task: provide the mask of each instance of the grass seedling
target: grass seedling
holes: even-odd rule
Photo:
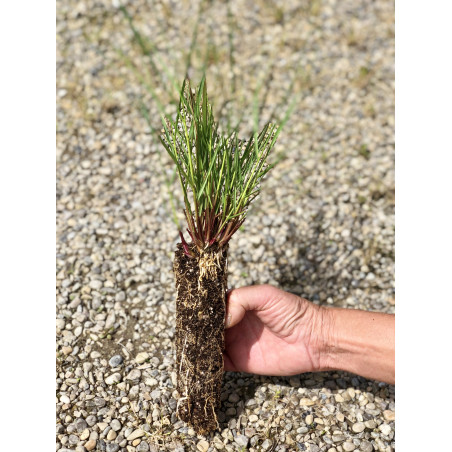
[[[211,105],[208,101],[206,80],[204,76],[196,90],[192,90],[188,78],[184,81],[181,91],[180,100],[175,119],[163,117],[162,143],[174,163],[181,183],[184,199],[187,236],[179,230],[181,240],[174,259],[177,293],[176,316],[176,341],[177,389],[181,397],[178,402],[177,411],[180,418],[192,426],[198,434],[204,434],[218,427],[216,411],[220,405],[221,386],[223,373],[224,328],[227,281],[227,252],[229,240],[245,221],[250,205],[260,193],[261,182],[273,166],[268,163],[269,155],[282,128],[268,123],[259,133],[256,128],[249,140],[245,141],[239,139],[236,131],[223,135],[214,119]],[[255,123],[257,127],[257,108],[255,108]]]

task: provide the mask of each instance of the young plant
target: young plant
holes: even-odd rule
[[[227,281],[227,256],[228,242],[245,220],[250,204],[259,194],[261,181],[272,167],[266,162],[281,128],[268,123],[259,134],[256,130],[248,141],[239,140],[236,131],[222,136],[214,119],[211,106],[208,102],[206,81],[204,76],[196,90],[192,90],[188,79],[184,80],[175,121],[163,117],[162,143],[176,165],[184,196],[187,238],[179,231],[181,241],[178,245],[174,261],[177,292],[176,315],[176,340],[177,388],[180,395],[177,411],[180,418],[194,427],[197,433],[203,434],[217,427],[216,411],[220,404],[221,385],[223,372],[224,328]]]

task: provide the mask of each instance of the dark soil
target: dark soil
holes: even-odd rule
[[[224,342],[225,303],[227,285],[227,248],[210,247],[201,254],[195,249],[196,258],[191,258],[185,255],[181,244],[177,244],[174,262],[177,292],[176,317],[176,351],[177,373],[177,389],[180,395],[177,412],[180,419],[192,426],[197,434],[204,434],[218,427],[216,412],[220,405],[220,399],[224,366],[223,360]]]

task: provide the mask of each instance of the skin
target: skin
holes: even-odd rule
[[[301,373],[331,370],[343,370],[369,378],[393,384],[395,380],[394,335],[395,315],[358,310],[320,307],[302,298],[268,285],[244,287],[230,291],[228,297],[226,319],[226,348],[224,356],[225,371],[241,371],[264,375],[292,375]]]

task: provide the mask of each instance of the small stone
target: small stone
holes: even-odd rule
[[[115,301],[120,302],[121,302],[125,301],[126,297],[124,292],[122,291],[120,292],[118,292],[115,297]]]
[[[235,438],[235,442],[241,447],[245,448],[247,447],[249,442],[249,438],[247,436],[243,435],[237,435]]]
[[[355,450],[356,446],[351,442],[347,441],[342,444],[342,445],[343,450],[346,452],[350,452]]]
[[[339,412],[337,413],[336,414],[336,419],[340,422],[344,422],[345,417],[343,413]]]
[[[89,451],[93,450],[96,446],[96,440],[90,439],[92,440],[87,441],[84,446],[85,447],[87,451]]]
[[[257,406],[256,402],[254,398],[250,399],[245,403],[246,408],[247,407],[251,407],[250,408]]]
[[[86,428],[82,433],[80,436],[81,441],[82,440],[85,440],[89,438],[90,432],[88,428]]]
[[[248,438],[252,438],[255,435],[256,431],[254,428],[248,428],[248,427],[244,429],[244,433]]]
[[[63,346],[62,349],[63,354],[67,356],[68,355],[72,352],[72,347],[70,346]]]
[[[110,424],[110,425],[112,429],[113,430],[117,432],[118,431],[121,429],[121,424],[118,419],[113,419]]]
[[[371,419],[369,420],[364,422],[366,428],[371,429],[372,429],[376,428],[377,424],[376,424],[375,420]]]
[[[120,355],[115,355],[109,359],[109,364],[112,368],[117,367],[119,367],[123,362],[123,357]]]
[[[155,386],[159,383],[158,382],[155,378],[151,377],[149,377],[145,379],[145,384],[151,387]]]
[[[93,280],[91,281],[90,281],[89,285],[92,289],[97,290],[101,289],[103,285],[101,281],[97,280]]]
[[[232,403],[237,403],[240,399],[239,395],[235,393],[233,393],[228,397],[228,401]]]
[[[153,391],[152,391],[150,395],[153,401],[158,401],[160,400],[160,396],[161,394],[159,390],[155,390]]]
[[[307,415],[305,419],[305,421],[307,425],[311,425],[313,422],[313,416],[311,415]]]
[[[307,398],[301,398],[300,401],[300,406],[311,406],[315,404],[315,402]]]
[[[105,379],[105,383],[109,385],[112,385],[120,382],[121,380],[121,374],[119,373],[114,373]]]
[[[142,439],[138,438],[133,441],[132,442],[132,446],[134,447],[138,446],[141,442],[141,440]]]
[[[149,444],[145,441],[141,441],[136,450],[138,451],[136,452],[148,452],[149,450]]]
[[[332,435],[331,439],[332,439],[333,442],[340,442],[345,440],[347,438],[343,435]]]
[[[141,371],[137,369],[132,369],[126,377],[126,380],[132,381],[137,380],[141,377]]]
[[[249,418],[249,422],[253,423],[258,421],[258,416],[254,414],[252,415],[250,415]]]
[[[64,394],[60,396],[60,401],[65,404],[69,404],[70,402],[70,398],[66,395]]]
[[[382,424],[379,426],[379,430],[386,436],[389,435],[391,431],[391,427],[387,424]]]
[[[138,353],[135,359],[136,363],[141,364],[145,362],[149,357],[149,354],[146,352],[141,352],[139,353]]]
[[[69,443],[72,445],[74,445],[78,443],[79,439],[76,435],[72,434],[70,435],[69,436]]]
[[[271,441],[269,439],[265,439],[261,446],[264,451],[266,451],[270,449],[273,445]]]
[[[209,447],[209,443],[208,442],[204,440],[201,440],[197,443],[197,447],[198,451],[202,452],[206,452],[207,451]]]
[[[101,422],[97,423],[97,425],[100,431],[103,432],[108,426],[109,425],[105,422]]]
[[[97,420],[96,416],[92,415],[91,415],[86,418],[86,423],[87,421],[88,426],[94,426],[97,421]]]
[[[117,435],[117,433],[112,429],[108,432],[107,436],[107,440],[111,441],[115,439],[116,439]]]
[[[131,434],[127,436],[127,441],[132,441],[145,435],[145,433],[144,431],[140,429],[136,429],[136,430],[131,433]]]
[[[105,406],[106,404],[106,400],[101,397],[97,397],[94,399],[94,403],[97,407],[101,408]]]
[[[106,447],[106,452],[117,452],[119,449],[119,445],[115,443],[108,443]]]
[[[360,444],[360,450],[363,452],[372,452],[374,449],[371,443],[368,441],[363,440]]]
[[[75,327],[74,334],[77,337],[81,335],[83,330],[84,329],[80,326],[79,325],[76,329]]]
[[[385,410],[383,413],[383,415],[386,421],[394,421],[395,419],[395,412],[390,410]]]
[[[75,426],[77,430],[77,432],[81,433],[82,432],[89,426],[83,418],[77,418],[75,422]]]
[[[362,422],[358,422],[354,424],[353,424],[352,428],[353,432],[357,433],[361,433],[365,428],[365,424]]]

